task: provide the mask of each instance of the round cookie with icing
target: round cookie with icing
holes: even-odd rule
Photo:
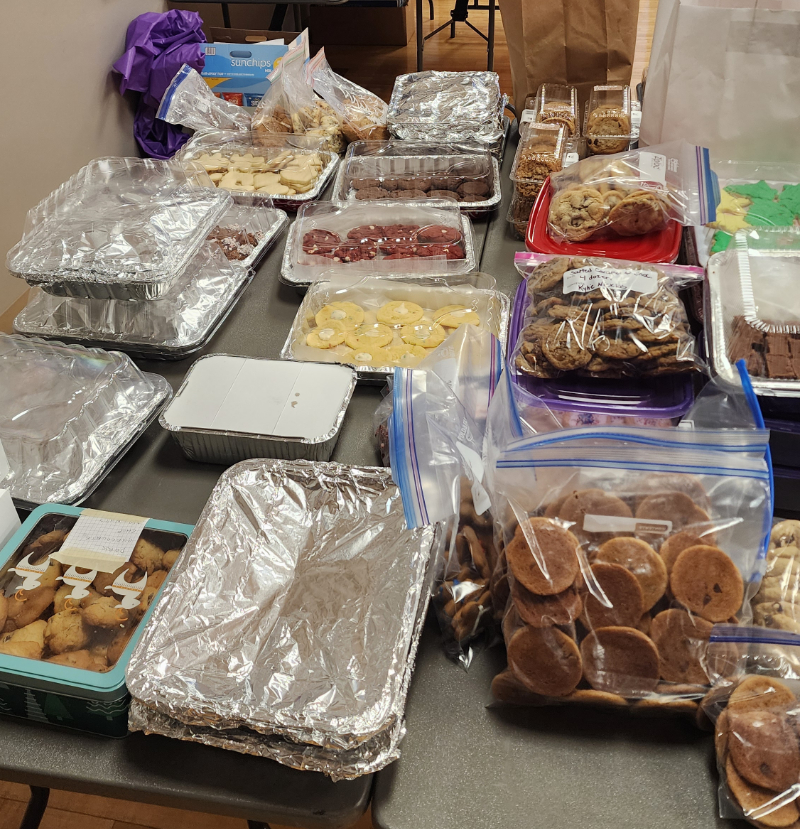
[[[317,325],[321,327],[330,321],[336,321],[341,323],[348,329],[353,329],[362,324],[364,320],[364,311],[358,304],[347,301],[335,301],[324,306],[315,315],[315,321]]]
[[[402,340],[409,345],[415,345],[430,349],[436,348],[443,342],[447,335],[445,329],[437,323],[418,323],[403,326],[400,333]]]
[[[474,310],[469,309],[462,305],[449,305],[441,308],[435,312],[434,317],[439,324],[447,328],[457,328],[465,324],[480,325],[480,317]]]
[[[414,345],[403,344],[403,345],[388,347],[386,350],[392,358],[392,362],[401,367],[414,367],[428,354],[423,347]]]
[[[306,338],[306,344],[312,347],[322,349],[328,349],[344,343],[347,330],[342,322],[335,320],[328,320],[325,324],[310,331]]]
[[[354,348],[343,356],[343,361],[357,366],[382,367],[389,366],[392,362],[390,351],[382,347],[368,346],[362,346],[357,348]]]
[[[378,322],[388,325],[405,325],[417,322],[421,319],[424,313],[424,309],[416,303],[405,301],[390,301],[384,305],[378,310],[376,315]]]
[[[351,349],[358,350],[368,350],[376,348],[382,348],[390,344],[393,338],[393,330],[386,325],[379,323],[373,324],[363,324],[354,330],[347,333],[345,337],[345,342]]]

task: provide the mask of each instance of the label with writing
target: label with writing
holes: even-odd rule
[[[566,168],[579,161],[579,157],[578,153],[566,153],[563,160],[563,167]]]
[[[645,535],[660,536],[669,534],[672,530],[672,522],[667,520],[660,520],[629,518],[624,517],[587,514],[584,516],[583,527],[584,531],[595,533],[601,532],[612,533],[634,533],[638,535]]]
[[[526,109],[522,111],[520,118],[520,125],[531,123],[535,121],[536,111],[533,109]]]
[[[667,157],[661,154],[639,151],[639,176],[641,180],[663,184],[666,182],[667,162]]]
[[[632,291],[645,294],[656,292],[658,286],[658,272],[649,270],[600,268],[593,266],[587,266],[567,271],[563,278],[563,293],[570,293],[576,292],[585,293],[601,288],[623,292]]]
[[[61,549],[53,554],[52,558],[63,564],[108,573],[112,573],[130,559],[136,544],[148,520],[148,518],[86,509],[82,512]]]

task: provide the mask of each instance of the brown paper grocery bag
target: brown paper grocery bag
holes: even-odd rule
[[[639,0],[498,0],[508,45],[517,111],[522,112],[527,94],[535,94],[540,84],[546,82],[576,84],[581,104],[586,100],[593,85],[608,82],[630,84],[636,39]]]

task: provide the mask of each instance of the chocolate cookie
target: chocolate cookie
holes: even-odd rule
[[[445,190],[433,189],[428,192],[428,199],[443,199],[453,201],[458,201],[459,199],[457,194],[450,190]]]
[[[728,710],[728,722],[727,745],[729,755],[740,775],[749,782],[775,792],[785,791],[797,783],[800,772],[800,752],[795,734],[785,714],[767,711],[743,711]]]
[[[671,521],[673,532],[697,525],[708,525],[710,521],[708,513],[696,505],[688,495],[677,491],[657,494],[649,496],[640,503],[636,511],[636,519]],[[709,534],[703,533],[706,543],[713,543],[713,539]]]
[[[572,585],[580,570],[577,552],[578,541],[573,534],[546,518],[532,518],[527,520],[527,530],[535,547],[532,551],[521,525],[517,527],[515,535],[506,547],[506,558],[510,569],[516,580],[530,591],[538,595],[554,595],[564,592]]]
[[[454,191],[462,184],[463,180],[460,176],[444,175],[442,176],[432,176],[431,181],[432,189],[450,191]]]
[[[420,229],[417,233],[417,239],[419,242],[432,243],[452,243],[460,241],[462,237],[462,233],[460,229],[443,225],[430,225]]]
[[[792,691],[783,683],[771,677],[758,675],[748,675],[733,689],[728,701],[728,710],[739,712],[746,712],[764,710],[777,710],[784,709],[795,704],[796,699]]]
[[[605,542],[596,553],[595,561],[621,565],[635,576],[642,590],[643,596],[643,608],[646,612],[664,595],[668,581],[667,570],[664,562],[654,550],[644,541],[628,537],[619,537]]]
[[[668,537],[662,544],[660,548],[659,553],[664,562],[668,574],[671,573],[674,564],[681,552],[691,546],[702,545],[705,543],[701,537],[690,531],[681,531]]]
[[[722,622],[735,615],[741,607],[744,592],[742,576],[733,561],[721,550],[715,547],[700,545],[685,549],[678,557],[670,575],[670,586],[673,594],[678,601],[691,611],[712,622]]]
[[[650,635],[659,651],[659,669],[661,677],[668,682],[702,684],[708,684],[708,677],[705,663],[707,645],[713,625],[704,619],[694,616],[681,609],[670,609],[657,614],[654,618],[651,626]]]
[[[633,518],[630,508],[622,500],[599,489],[588,489],[571,492],[565,499],[558,516],[562,520],[574,524],[574,529],[580,532],[589,539],[600,543],[611,538],[629,534],[618,532],[592,532],[584,529],[584,520],[586,515],[612,516],[627,518]]]
[[[653,691],[658,681],[658,652],[652,641],[646,636],[633,628],[612,626],[593,631],[582,641],[581,650],[584,677],[594,689],[626,696],[635,696]]]
[[[398,190],[417,191],[425,192],[431,189],[432,183],[431,178],[419,177],[404,179],[397,179]]]
[[[587,585],[581,622],[588,630],[612,626],[633,627],[637,626],[643,614],[643,605],[642,590],[635,576],[622,566],[616,564],[596,563],[591,566],[592,582]]]
[[[574,691],[581,678],[581,656],[575,641],[556,627],[540,629],[525,627],[516,631],[508,643],[507,652],[509,666],[516,676],[529,690],[542,695],[562,697]]]
[[[423,244],[417,246],[416,255],[422,257],[444,257],[449,260],[456,260],[465,258],[464,250],[459,244]]]
[[[564,321],[553,330],[542,343],[543,355],[551,365],[558,370],[569,371],[581,368],[589,363],[593,357],[592,353],[587,347],[588,337],[580,320],[570,321]]]
[[[382,186],[382,182],[378,179],[370,178],[365,178],[361,179],[355,178],[351,180],[351,185],[353,189],[357,190],[375,188],[379,188]]]
[[[592,187],[575,186],[556,194],[551,203],[548,221],[555,234],[574,242],[586,240],[606,223],[607,208],[601,194]]]
[[[389,194],[389,197],[393,199],[404,200],[423,200],[427,198],[426,192],[418,189],[399,189]]]
[[[466,181],[457,187],[457,191],[465,201],[475,200],[474,197],[487,196],[490,190],[489,185],[485,182],[478,180],[473,181]]]
[[[356,199],[361,200],[372,200],[389,198],[390,194],[386,189],[379,187],[362,188],[356,192]]]
[[[539,294],[545,291],[550,291],[561,283],[564,275],[570,267],[570,261],[568,257],[555,257],[536,266],[527,280],[527,290],[530,295]],[[561,304],[566,304],[562,299]]]
[[[643,235],[662,228],[667,224],[669,217],[666,204],[655,194],[649,191],[639,190],[626,197],[616,205],[612,207],[608,215],[608,222],[615,232],[622,236],[632,236]]]
[[[380,225],[365,225],[355,227],[348,231],[347,235],[347,239],[357,243],[372,242],[377,242],[385,239],[385,228]]]
[[[340,236],[333,232],[322,229],[316,229],[307,232],[304,234],[302,243],[303,251],[308,254],[330,253],[341,241]]]
[[[577,589],[573,586],[558,594],[543,596],[532,593],[516,580],[511,583],[511,595],[520,617],[523,622],[536,628],[549,627],[555,625],[567,625],[579,617],[582,611],[583,604]]]
[[[800,819],[800,814],[794,801],[782,805],[770,804],[775,798],[775,792],[750,783],[742,778],[737,771],[732,759],[728,757],[725,763],[726,784],[735,801],[739,804],[746,818],[766,827],[789,827]]]
[[[419,230],[419,225],[413,224],[394,224],[382,226],[383,238],[387,240],[414,240],[416,232]]]

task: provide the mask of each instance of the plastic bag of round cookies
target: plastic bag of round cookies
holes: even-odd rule
[[[764,571],[758,590],[751,603],[754,623],[761,626],[800,634],[800,521],[778,519],[772,528],[769,545],[764,564]]]
[[[627,237],[640,236],[664,230],[669,222],[698,226],[716,219],[716,197],[707,150],[680,140],[642,149],[601,156],[591,156],[551,175],[551,198],[548,217],[548,231],[551,236],[563,241],[578,242],[610,235]]]
[[[800,635],[757,627],[716,625],[708,646],[708,666],[713,686],[702,702],[703,712],[714,724],[716,763],[719,775],[718,799],[720,816],[724,818],[744,818],[757,827],[796,827],[800,822],[800,748],[798,730],[800,719]]]

